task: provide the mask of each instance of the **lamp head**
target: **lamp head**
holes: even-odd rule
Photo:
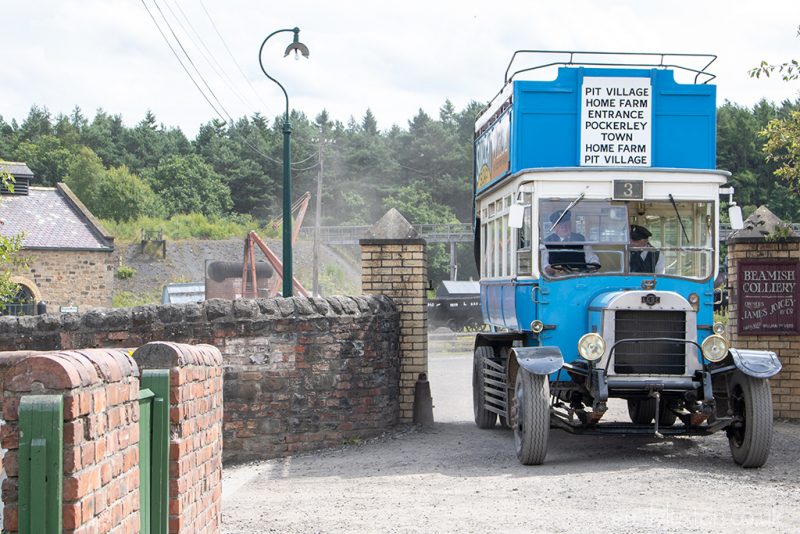
[[[309,56],[309,50],[307,46],[299,41],[299,28],[295,27],[293,30],[294,34],[293,42],[286,48],[284,57],[288,56],[293,50],[295,53],[295,59],[299,60],[300,54],[307,59]]]

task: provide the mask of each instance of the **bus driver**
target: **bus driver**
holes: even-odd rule
[[[546,244],[542,252],[542,262],[545,271],[549,276],[584,270],[587,266],[599,268],[599,258],[589,245],[577,244],[585,242],[586,238],[582,234],[572,231],[571,218],[571,212],[556,211],[551,214],[549,218],[551,225],[551,233],[544,238]]]

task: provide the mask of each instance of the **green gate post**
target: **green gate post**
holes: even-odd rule
[[[168,469],[169,453],[169,370],[143,370],[140,385],[143,389],[152,392],[152,412],[149,419],[150,425],[147,434],[143,433],[144,414],[140,415],[140,477],[144,480],[145,475],[143,470],[142,445],[147,440],[150,454],[148,469],[149,477],[147,491],[143,481],[140,487],[140,496],[141,532],[149,532],[153,534],[168,534],[168,483],[169,473]],[[143,513],[145,501],[149,496],[149,525],[144,524],[146,520]]]
[[[139,406],[140,410],[139,423],[139,461],[140,483],[139,487],[140,501],[140,534],[150,534],[151,510],[151,477],[152,473],[151,458],[151,430],[153,401],[155,394],[149,389],[145,388],[139,390]]]
[[[63,400],[61,395],[28,395],[21,398],[19,410],[19,427],[20,431],[19,456],[18,528],[21,533],[59,534],[62,528],[63,476]]]

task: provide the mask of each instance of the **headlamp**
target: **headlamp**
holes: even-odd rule
[[[727,356],[729,348],[729,344],[727,340],[720,335],[714,334],[706,338],[701,345],[703,356],[708,360],[715,363],[722,361]]]
[[[588,333],[583,335],[578,342],[578,352],[583,358],[589,361],[599,360],[605,353],[606,344],[603,338],[598,333]]]

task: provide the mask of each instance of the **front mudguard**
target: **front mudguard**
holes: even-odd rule
[[[782,365],[775,352],[770,351],[760,350],[738,349],[730,348],[729,352],[736,368],[744,374],[756,378],[767,379],[777,374],[782,369]]]
[[[520,367],[535,375],[548,375],[562,368],[564,362],[563,357],[558,347],[546,346],[540,347],[515,347],[511,349],[511,353]]]

